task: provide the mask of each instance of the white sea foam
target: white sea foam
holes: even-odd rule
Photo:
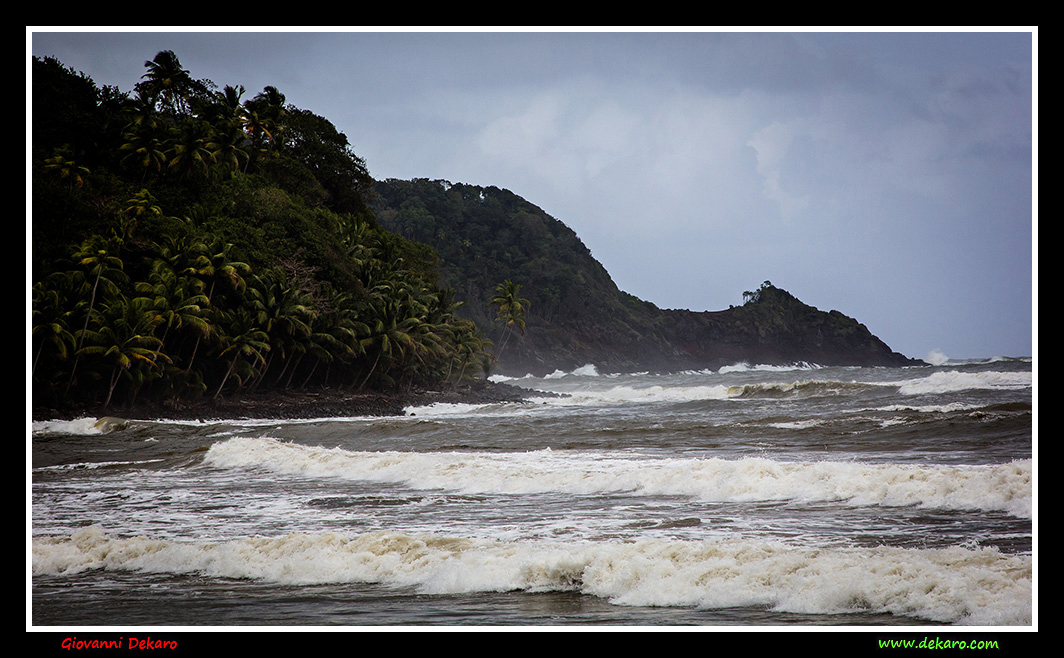
[[[438,489],[467,493],[523,494],[553,492],[578,495],[624,493],[635,495],[680,495],[713,502],[800,501],[839,501],[850,505],[917,506],[953,509],[1004,511],[1019,517],[1030,518],[1032,509],[1031,459],[990,466],[931,466],[864,464],[849,462],[780,462],[762,458],[728,459],[655,459],[619,454],[609,459],[598,453],[544,450],[522,453],[450,452],[446,453],[382,452],[358,452],[301,445],[264,438],[235,438],[212,445],[205,458],[205,464],[225,468],[259,467],[293,475],[397,483],[419,489]]]
[[[713,384],[632,386],[623,384],[608,387],[568,389],[560,387],[556,390],[566,393],[563,397],[535,397],[534,391],[530,393],[530,399],[552,406],[562,407],[654,403],[680,403],[713,400],[760,398],[809,397],[824,395],[847,395],[872,387],[885,386],[880,384],[822,380],[804,380],[795,382],[772,382],[741,385]],[[423,407],[411,407],[407,411],[419,416],[456,414],[499,409],[500,405],[464,404],[440,404]],[[571,373],[562,373],[556,377],[548,376],[547,380],[569,377]],[[507,411],[513,411],[514,407],[510,406]]]
[[[40,471],[59,471],[90,470],[120,466],[129,466],[134,465],[141,466],[149,464],[164,462],[164,459],[146,459],[148,460],[126,461],[83,462],[79,462],[57,465],[40,467],[33,470]]]
[[[923,360],[935,366],[942,365],[949,361],[949,357],[939,350],[931,350],[925,357]]]
[[[414,587],[427,594],[499,591],[576,591],[604,598],[617,605],[724,607],[759,606],[796,613],[883,612],[959,624],[982,625],[1029,625],[1032,620],[1032,557],[1003,554],[992,548],[905,549],[882,547],[856,549],[793,547],[778,542],[726,540],[694,541],[645,540],[634,542],[512,542],[441,535],[383,531],[357,535],[294,533],[276,537],[252,537],[222,542],[165,541],[146,537],[114,538],[97,527],[87,527],[67,537],[34,538],[32,548],[32,572],[35,576],[79,573],[93,568],[253,579],[291,585],[359,582]]]
[[[726,399],[732,395],[726,385],[700,386],[655,386],[637,387],[622,385],[603,390],[572,391],[567,398],[558,398],[553,404],[565,406],[589,404],[612,404],[662,402],[681,402],[716,399]]]
[[[99,419],[92,417],[84,417],[72,420],[58,420],[36,421],[32,422],[32,431],[33,435],[52,434],[91,435],[105,433],[105,428],[98,426]]]
[[[977,409],[982,405],[974,404],[950,403],[943,405],[888,405],[874,409],[877,411],[903,411],[923,413],[947,413],[967,411]]]
[[[431,417],[450,416],[474,413],[497,405],[465,403],[434,403],[429,405],[408,407],[404,409],[404,413],[408,416],[414,416],[420,418]]]
[[[800,362],[789,365],[777,365],[759,364],[751,365],[745,362],[741,362],[728,366],[724,366],[719,369],[719,374],[724,374],[738,372],[785,372],[797,370],[810,370],[822,368],[820,365],[804,362]]]
[[[557,379],[571,376],[592,377],[596,377],[600,376],[595,364],[587,364],[578,368],[577,368],[570,372],[566,372],[559,369],[550,374],[544,376],[544,379]]]
[[[899,388],[899,392],[908,395],[935,394],[977,389],[1020,389],[1032,387],[1032,372],[1001,372],[997,371],[979,372],[963,372],[952,370],[937,372],[922,378],[894,382]]]
[[[766,425],[779,429],[794,429],[801,430],[820,426],[825,422],[817,419],[804,419],[806,420],[801,420],[785,422],[769,423]]]

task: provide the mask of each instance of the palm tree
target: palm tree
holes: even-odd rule
[[[105,308],[105,317],[99,328],[84,332],[92,338],[91,344],[78,350],[79,356],[98,356],[111,367],[107,396],[103,406],[109,405],[117,384],[123,375],[130,376],[136,383],[133,395],[146,378],[140,370],[157,371],[156,361],[160,358],[170,360],[167,356],[158,351],[160,340],[152,336],[157,318],[145,308],[145,298],[132,299],[118,298]]]
[[[369,335],[359,340],[364,351],[375,353],[373,364],[357,389],[362,389],[376,370],[383,356],[389,359],[401,358],[415,344],[410,334],[420,321],[415,317],[411,317],[401,310],[399,302],[394,299],[381,299],[377,319],[370,327]]]
[[[454,385],[460,384],[465,378],[465,374],[469,365],[479,362],[480,358],[486,355],[486,350],[491,344],[476,327],[472,321],[464,320],[457,320],[456,324],[454,345],[455,349],[455,355],[451,362],[460,365],[459,373],[454,381]],[[450,379],[450,365],[447,378]]]
[[[135,89],[143,92],[148,96],[158,99],[163,109],[174,114],[187,114],[190,109],[190,99],[196,86],[195,82],[187,70],[183,68],[176,54],[170,50],[160,51],[151,61],[147,61],[143,64],[148,70],[142,77],[143,82],[139,83]]]
[[[119,246],[132,239],[138,225],[142,219],[162,216],[163,212],[156,199],[147,189],[142,189],[126,200],[116,227],[112,227],[112,235]]]
[[[314,363],[301,384],[302,389],[306,387],[322,362],[330,365],[336,359],[348,353],[349,349],[343,341],[324,327],[323,330],[313,332],[309,338],[309,345],[308,352],[315,357]]]
[[[187,272],[209,284],[207,295],[208,301],[213,300],[216,284],[220,280],[226,283],[230,289],[238,291],[242,290],[247,286],[243,277],[251,271],[250,266],[243,262],[230,260],[229,256],[234,244],[223,242],[219,237],[208,235],[200,242],[192,246],[193,258]]]
[[[124,135],[125,142],[118,149],[129,153],[120,160],[123,165],[138,167],[143,169],[141,180],[143,182],[149,170],[161,171],[166,161],[166,154],[161,141],[155,136],[153,132],[146,129],[134,129]]]
[[[80,188],[84,183],[83,175],[87,175],[90,170],[86,167],[78,164],[70,152],[69,148],[62,148],[57,150],[52,157],[45,160],[44,166],[46,170],[51,170],[56,172],[61,180],[69,180],[71,192],[76,187]]]
[[[312,332],[310,325],[314,314],[306,297],[302,292],[289,285],[283,273],[277,270],[266,280],[255,276],[249,289],[248,301],[256,315],[257,324],[267,333],[272,350],[267,363],[260,374],[259,382],[263,378],[277,356],[281,358],[283,366],[275,381],[279,382],[292,362],[290,355],[304,353]]]
[[[525,327],[525,319],[526,309],[529,305],[529,301],[519,297],[521,285],[514,283],[508,279],[498,285],[489,305],[498,307],[496,320],[504,324],[504,337],[503,342],[499,349],[499,355],[504,348],[515,326],[523,335]]]
[[[210,169],[210,165],[215,162],[214,155],[209,147],[209,123],[195,118],[190,118],[182,123],[178,137],[172,144],[169,154],[169,162],[168,169],[174,170],[180,177],[189,178],[196,174],[207,175]]]
[[[246,90],[243,85],[234,86],[226,85],[221,92],[214,94],[214,102],[211,109],[213,123],[233,125],[242,127],[246,121],[246,111],[241,99]]]
[[[286,96],[273,86],[265,86],[263,91],[256,95],[249,103],[254,104],[256,110],[265,117],[275,124],[281,124],[287,113],[285,108]]]
[[[241,357],[249,357],[258,363],[265,364],[265,359],[261,353],[270,350],[267,334],[256,326],[253,314],[242,308],[238,308],[235,313],[230,335],[224,338],[226,345],[219,354],[219,358],[232,356],[228,369],[212,399],[216,399],[219,395],[230,377],[237,369],[238,362],[242,362]],[[254,367],[250,366],[249,375],[254,373]],[[242,382],[246,380],[246,376],[239,378]]]
[[[330,289],[323,308],[317,318],[323,327],[320,331],[330,334],[334,340],[334,359],[329,360],[325,381],[327,385],[331,364],[336,360],[349,362],[365,353],[360,338],[370,335],[369,327],[359,319],[359,315],[346,294]]]
[[[199,337],[210,333],[210,325],[205,316],[209,301],[202,291],[202,282],[177,275],[165,260],[160,259],[154,263],[148,281],[136,283],[135,291],[150,300],[150,309],[159,317],[159,326],[163,326],[163,333],[160,339],[160,351],[165,349],[166,341],[171,329],[191,328]]]
[[[206,146],[216,163],[223,164],[232,174],[240,169],[241,162],[247,162],[249,155],[246,149],[248,141],[247,136],[239,126],[228,124],[223,124],[217,128]]]
[[[32,329],[31,333],[33,340],[39,342],[34,358],[31,376],[35,374],[42,353],[47,345],[60,360],[65,360],[76,348],[76,340],[67,323],[67,314],[59,291],[39,283],[33,286]]]
[[[254,109],[248,109],[246,113],[245,130],[249,140],[249,154],[261,158],[268,158],[272,152],[273,128],[272,123],[260,115]],[[245,163],[245,175],[251,158],[250,156]]]
[[[123,212],[138,220],[145,217],[158,216],[162,214],[162,210],[154,196],[146,189],[142,189],[138,192],[133,194],[125,203],[125,208],[123,208]]]
[[[272,151],[283,143],[284,125],[287,114],[285,107],[286,97],[273,86],[267,86],[252,99],[246,102],[245,106],[248,111],[249,115],[255,115],[257,124],[267,131],[270,142],[269,150]],[[249,124],[249,128],[252,128],[252,135],[254,138],[256,129]]]
[[[242,262],[229,260],[229,254],[233,245],[224,242],[216,236],[209,235],[189,248],[189,264],[182,272],[201,281],[207,288],[206,294],[207,304],[203,307],[208,327],[208,331],[198,331],[192,354],[186,367],[186,372],[190,372],[202,338],[212,335],[210,327],[218,323],[212,320],[212,314],[216,311],[213,300],[216,285],[220,279],[232,290],[239,292],[247,288],[244,276],[250,272],[250,266]]]
[[[159,126],[161,118],[156,107],[155,100],[144,88],[136,90],[134,97],[126,99],[121,103],[121,115],[128,118],[124,129],[125,133],[137,130],[155,131]]]
[[[70,274],[83,282],[80,286],[83,290],[91,279],[92,283],[82,334],[87,328],[99,293],[102,289],[108,292],[117,293],[117,283],[126,280],[122,261],[112,254],[109,244],[100,236],[94,236],[84,242],[74,256],[76,261],[83,271],[75,271]],[[78,349],[82,347],[84,340],[84,334],[79,338]]]

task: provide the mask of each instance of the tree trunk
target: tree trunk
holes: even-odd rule
[[[104,409],[108,407],[114,390],[119,379],[120,371],[120,367],[116,365],[113,371],[110,383],[107,397],[103,405]]]
[[[227,372],[212,399],[213,400],[217,398],[221,392],[224,386],[235,367],[236,360],[239,356],[239,352],[233,359]]]
[[[379,361],[382,352],[378,352],[377,356],[369,372],[363,380],[357,390],[358,392],[362,392],[361,391],[374,371]]]

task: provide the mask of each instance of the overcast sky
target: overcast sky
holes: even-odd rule
[[[895,350],[922,359],[934,350],[953,358],[1032,355],[1036,191],[1033,187],[1036,36],[1032,30],[969,33],[947,32],[726,33],[662,31],[616,32],[290,32],[79,32],[31,27],[27,34],[31,55],[52,56],[103,84],[130,91],[158,50],[173,50],[194,77],[246,88],[245,100],[272,84],[293,104],[327,118],[344,132],[375,178],[427,178],[509,189],[571,227],[624,290],[664,308],[723,310],[767,279],[812,306],[854,316]]]

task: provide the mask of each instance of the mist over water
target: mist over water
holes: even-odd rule
[[[335,418],[298,421],[136,422],[97,426],[95,419],[33,424],[33,619],[35,624],[322,625],[557,625],[591,623],[634,625],[920,625],[1024,626],[1032,623],[1034,493],[1032,375],[1030,359],[990,359],[902,369],[749,366],[658,375],[601,373],[592,365],[543,377],[501,378],[512,384],[552,394],[522,403],[418,406],[392,418]],[[195,608],[155,603],[134,593],[139,587],[198,594]],[[297,611],[286,605],[295,587],[309,598]],[[235,595],[246,603],[237,614],[229,603]]]

